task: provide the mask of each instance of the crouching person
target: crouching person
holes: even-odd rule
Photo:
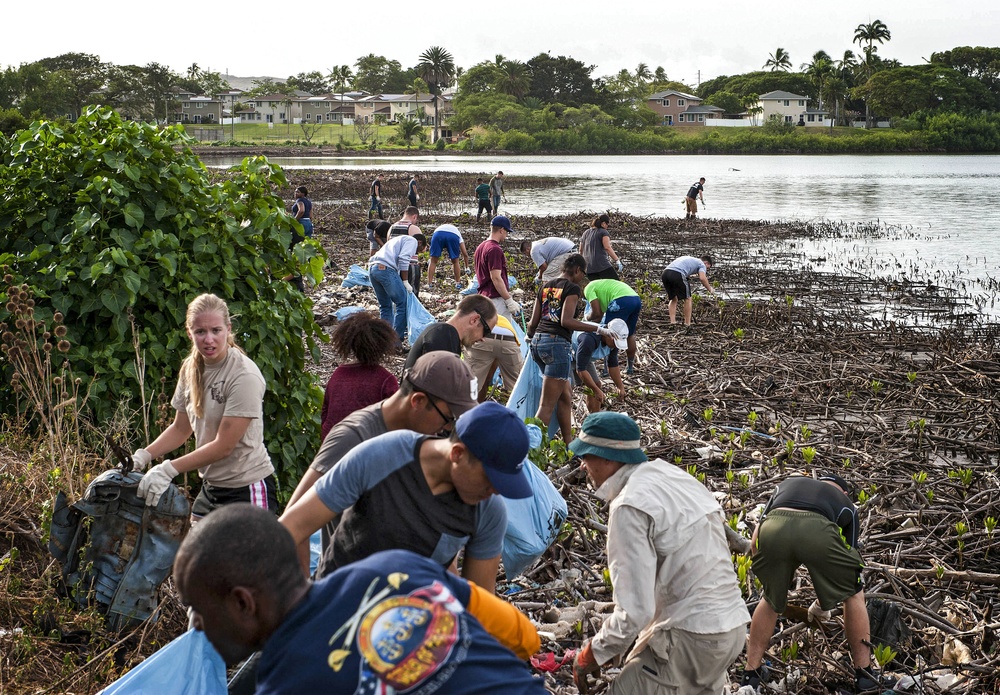
[[[582,693],[588,692],[587,677],[617,656],[624,655],[634,641],[623,669],[609,690],[614,695],[649,694],[720,695],[728,668],[743,650],[749,616],[740,591],[726,539],[722,509],[706,488],[687,472],[661,459],[649,461],[640,446],[640,428],[629,416],[611,411],[591,414],[584,421],[578,438],[568,448],[580,457],[597,495],[610,504],[607,544],[608,565],[614,592],[615,609],[594,637],[578,653],[574,663],[574,679]]]
[[[222,507],[196,526],[182,543],[174,565],[174,578],[182,601],[191,608],[194,628],[202,631],[228,664],[235,664],[261,649],[256,693],[273,694],[378,692],[441,693],[503,692],[544,695],[545,689],[523,661],[539,647],[539,638],[532,623],[515,608],[465,580],[447,572],[439,563],[405,550],[381,551],[313,583],[301,573],[292,537],[270,512],[245,503]]]

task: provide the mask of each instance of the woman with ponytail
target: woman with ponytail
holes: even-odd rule
[[[136,470],[144,471],[151,461],[180,448],[194,433],[196,449],[175,459],[167,459],[150,469],[139,483],[138,494],[154,507],[176,475],[197,469],[203,485],[192,507],[192,521],[197,521],[214,509],[233,502],[245,502],[277,512],[277,502],[274,469],[263,441],[263,402],[265,382],[259,368],[234,342],[227,304],[214,294],[201,294],[187,308],[186,327],[192,346],[190,355],[184,360],[171,404],[176,409],[175,420],[156,440],[133,454]]]

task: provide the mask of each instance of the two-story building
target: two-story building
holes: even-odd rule
[[[761,108],[760,117],[763,123],[773,117],[785,122],[810,127],[829,125],[827,110],[809,109],[809,97],[795,94],[785,91],[777,90],[758,96],[758,104]]]
[[[664,90],[653,94],[647,97],[647,104],[660,118],[660,125],[667,125],[692,126],[697,125],[704,126],[707,119],[722,117],[723,109],[715,106],[705,105],[700,97],[675,90]]]
[[[324,123],[351,124],[355,116],[355,100],[346,95],[334,94],[327,94],[318,96],[306,97],[301,104],[303,122],[319,124]]]
[[[197,95],[191,92],[175,87],[170,90],[170,121],[177,123],[206,124],[215,124],[220,123],[223,115],[223,102],[218,98],[202,95]]]

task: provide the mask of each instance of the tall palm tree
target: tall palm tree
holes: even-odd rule
[[[858,44],[862,49],[864,56],[864,65],[866,81],[871,78],[874,54],[878,51],[874,43],[883,44],[891,39],[891,34],[887,26],[881,20],[877,19],[870,23],[858,25],[855,30],[853,42]],[[866,97],[865,101],[866,115],[866,127],[871,128],[871,119],[868,101]]]
[[[645,83],[652,79],[653,74],[650,70],[648,65],[642,62],[640,62],[637,67],[634,76],[637,83]]]
[[[432,140],[437,141],[440,132],[439,105],[441,90],[452,83],[455,73],[454,60],[452,54],[442,47],[433,45],[422,53],[417,68],[419,74],[427,83],[432,93],[435,112],[435,120]]]
[[[834,75],[834,65],[832,60],[829,55],[825,51],[821,50],[815,53],[809,63],[802,64],[801,68],[804,73],[809,76],[814,85],[817,89],[817,99],[820,110],[823,108],[823,97],[827,81]]]
[[[423,126],[426,115],[423,108],[420,103],[420,95],[428,93],[429,87],[425,80],[417,76],[413,81],[410,87],[414,94],[416,120]]]
[[[770,54],[768,59],[762,67],[769,68],[771,72],[779,71],[789,71],[792,65],[789,54],[785,49],[778,47],[774,53]]]
[[[341,118],[341,124],[343,124],[344,104],[344,94],[350,85],[353,78],[353,73],[349,65],[342,65],[333,67],[328,77],[331,81],[334,90],[338,92],[340,96],[339,107]]]

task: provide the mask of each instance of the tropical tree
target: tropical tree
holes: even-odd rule
[[[634,76],[636,84],[645,87],[653,77],[653,74],[650,70],[647,64],[640,62],[637,67]]]
[[[864,55],[864,71],[866,81],[871,78],[877,50],[875,43],[882,44],[891,39],[891,34],[887,26],[881,20],[877,19],[870,23],[858,25],[855,30],[853,41],[861,47]],[[871,128],[871,118],[868,100],[865,98],[866,127]]]
[[[417,136],[422,131],[422,127],[417,119],[405,116],[398,120],[396,128],[398,137],[409,148],[411,145],[413,138]]]
[[[415,97],[415,112],[418,123],[423,124],[426,118],[426,114],[424,109],[420,102],[420,95],[429,93],[429,86],[423,78],[417,77],[413,81],[410,87]]]
[[[763,106],[758,96],[748,94],[741,99],[741,105],[751,122],[754,126],[758,125],[758,118],[763,112]]]
[[[523,62],[515,60],[504,60],[499,67],[498,91],[512,96],[519,101],[524,98],[530,88],[531,80],[527,67]]]
[[[789,71],[792,66],[789,54],[785,49],[778,47],[774,53],[770,54],[768,60],[764,63],[763,68],[768,69],[772,72],[781,71]]]
[[[200,67],[197,63],[193,63],[188,67],[186,72],[188,79],[193,80],[197,80],[201,73]]]
[[[452,54],[440,46],[431,46],[420,55],[420,61],[417,66],[418,73],[427,83],[433,96],[435,115],[433,141],[437,141],[440,132],[439,105],[441,90],[447,87],[452,83],[455,73],[455,66]]]
[[[834,73],[834,65],[832,60],[829,55],[825,51],[821,50],[814,53],[811,61],[802,65],[801,69],[810,79],[813,85],[816,89],[816,95],[819,109],[823,108],[823,98],[827,83]]]

